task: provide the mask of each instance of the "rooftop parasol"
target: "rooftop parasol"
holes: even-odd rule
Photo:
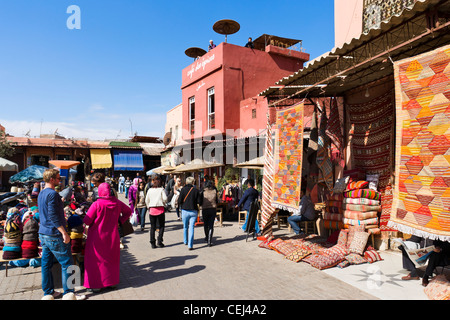
[[[239,23],[233,20],[227,19],[223,19],[225,20],[220,20],[216,22],[213,26],[213,30],[218,33],[221,34],[225,35],[225,42],[227,42],[227,35],[236,33],[240,30],[240,26]]]

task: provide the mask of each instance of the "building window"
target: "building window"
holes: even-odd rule
[[[256,109],[252,109],[252,119],[255,119],[256,117]]]
[[[195,132],[195,97],[191,97],[190,99],[189,97],[189,120],[190,134],[194,134]]]
[[[210,129],[214,129],[215,127],[215,92],[214,87],[209,89],[208,90],[208,128]]]
[[[174,141],[178,139],[178,125],[176,125],[175,128],[175,134],[173,140]]]

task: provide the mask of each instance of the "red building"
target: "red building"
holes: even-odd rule
[[[264,35],[254,41],[256,47],[252,49],[227,43],[222,43],[192,63],[182,71],[182,106],[183,140],[189,140],[205,138],[219,134],[226,138],[246,136],[235,132],[239,129],[252,132],[258,132],[266,126],[267,103],[261,101],[261,97],[256,97],[259,93],[279,80],[303,68],[303,63],[309,60],[309,54],[288,48],[301,41]]]

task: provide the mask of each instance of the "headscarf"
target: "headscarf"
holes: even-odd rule
[[[138,186],[141,181],[142,183],[142,179],[140,178],[134,178],[133,182],[133,186],[134,185],[137,187]]]
[[[111,188],[110,184],[105,182],[106,183],[101,183],[98,188],[98,197],[101,198],[110,198],[111,196]]]

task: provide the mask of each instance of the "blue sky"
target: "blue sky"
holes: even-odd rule
[[[312,59],[332,49],[334,45],[334,0],[226,1],[189,1],[115,0],[0,0],[0,124],[6,127],[6,132],[16,136],[23,136],[28,132],[33,137],[43,133],[57,132],[68,138],[113,139],[127,139],[133,134],[163,137],[166,112],[181,102],[181,71],[194,61],[183,53],[190,47],[207,48],[210,38],[218,45],[225,40],[225,36],[216,33],[212,28],[215,22],[222,19],[231,19],[240,23],[239,33],[227,36],[230,44],[245,45],[249,36],[256,38],[264,33],[303,40],[303,47]],[[80,7],[80,29],[69,29],[66,21],[73,15],[66,11],[71,4]]]

